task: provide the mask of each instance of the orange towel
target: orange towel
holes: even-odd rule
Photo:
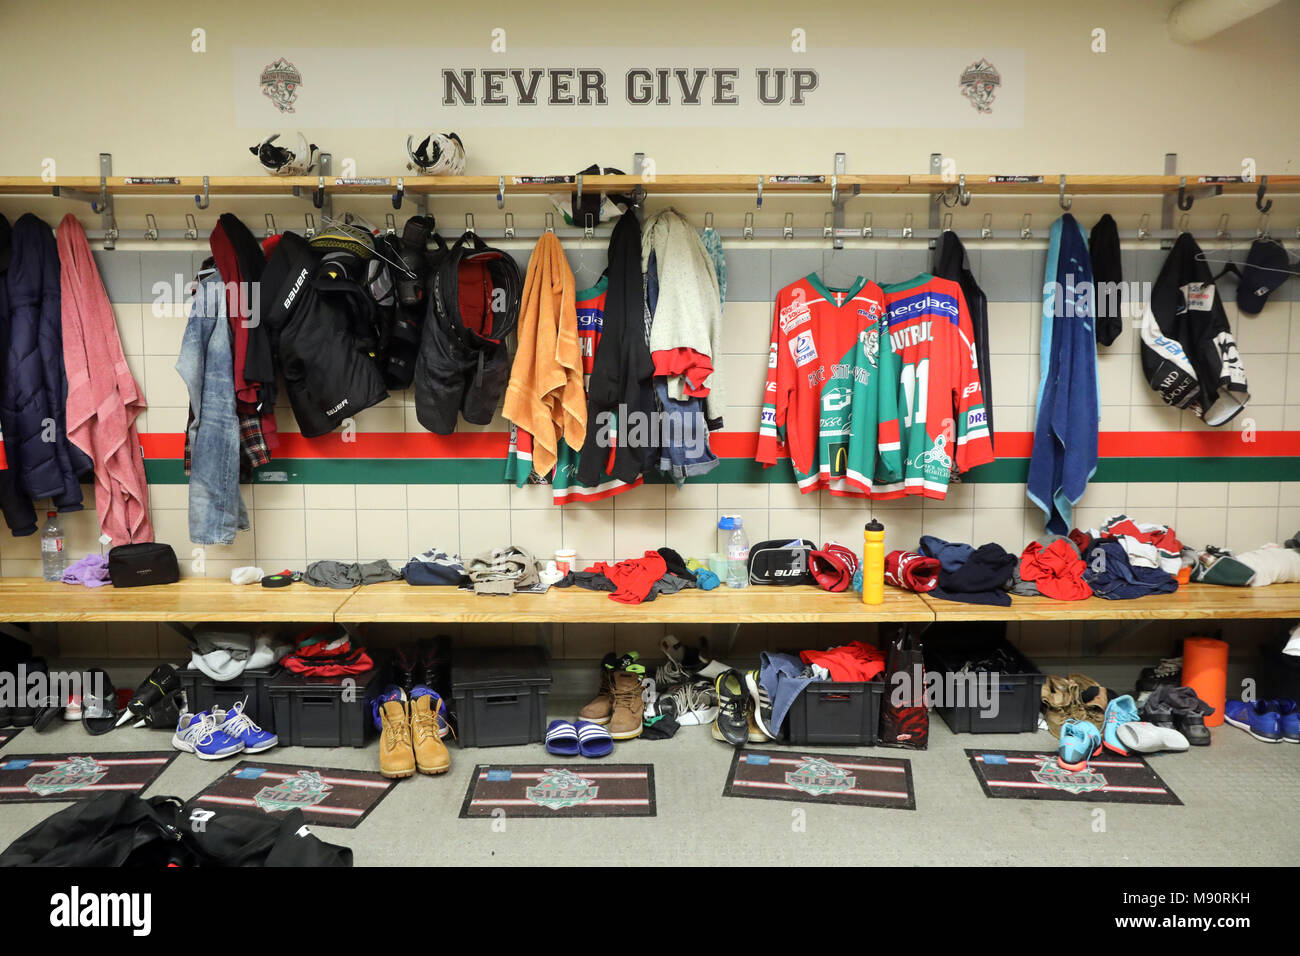
[[[580,451],[585,440],[587,414],[575,303],[575,280],[557,235],[546,231],[538,241],[532,253],[527,270],[517,331],[517,349],[504,403],[503,417],[533,436],[533,469],[540,475],[548,475],[556,464],[560,440],[565,442],[575,451]]]

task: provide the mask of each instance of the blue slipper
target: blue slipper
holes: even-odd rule
[[[608,730],[603,726],[588,721],[578,720],[575,725],[580,752],[584,757],[597,758],[606,756],[614,750],[614,741]]]
[[[574,724],[564,720],[553,720],[548,726],[545,738],[545,748],[548,752],[556,755],[571,756],[579,754],[579,736]]]

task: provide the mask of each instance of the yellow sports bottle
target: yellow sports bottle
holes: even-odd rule
[[[863,603],[868,604],[883,604],[884,584],[885,550],[884,545],[885,527],[874,517],[864,528],[863,585]]]

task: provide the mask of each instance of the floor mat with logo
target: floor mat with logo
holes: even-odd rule
[[[870,756],[804,752],[799,750],[773,751],[737,749],[723,792],[724,796],[872,807],[886,807],[916,810],[910,762],[905,759]]]
[[[491,817],[498,810],[507,817],[583,818],[656,816],[654,769],[650,764],[601,764],[597,767],[567,767],[557,761],[551,765],[479,765],[475,767],[460,814],[461,818]]]
[[[175,751],[157,752],[129,752],[94,754],[40,754],[22,755],[6,753],[0,757],[0,803],[53,802],[77,801],[110,791],[143,792],[179,754]]]
[[[300,809],[309,824],[355,829],[388,794],[397,781],[373,772],[277,764],[246,760],[238,763],[220,778],[196,795],[192,804],[215,804],[250,809],[259,809],[271,815],[283,814],[293,809]]]
[[[1183,805],[1181,801],[1142,757],[1135,754],[1127,757],[1106,753],[1092,760],[1086,770],[1073,772],[1060,768],[1056,753],[967,749],[966,753],[986,795],[991,798],[1062,800],[1089,803],[1125,803]]]

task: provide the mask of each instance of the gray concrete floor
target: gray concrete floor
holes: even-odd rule
[[[911,759],[917,811],[811,805],[721,796],[733,751],[712,738],[708,728],[686,727],[669,741],[638,740],[618,745],[611,760],[654,764],[659,814],[654,818],[569,820],[509,819],[495,830],[492,821],[458,819],[471,771],[477,763],[542,763],[548,758],[541,745],[452,751],[453,767],[446,776],[405,779],[356,830],[313,826],[320,838],[354,848],[356,865],[735,865],[1120,865],[1293,866],[1299,864],[1300,745],[1259,743],[1235,727],[1217,727],[1211,747],[1151,758],[1151,763],[1185,806],[1103,805],[985,798],[963,752],[964,748],[1029,749],[1055,747],[1049,734],[955,736],[935,717],[927,752],[875,749],[878,755]],[[43,735],[26,728],[0,754],[170,750],[170,732],[124,729],[93,739],[78,724],[61,722]],[[147,792],[190,798],[223,772],[230,762],[206,762],[182,753]],[[378,769],[374,743],[362,749],[279,748],[260,759],[350,769]],[[0,848],[65,804],[0,804]],[[579,703],[552,700],[553,716],[572,715]],[[865,748],[817,747],[822,752],[873,752]]]

